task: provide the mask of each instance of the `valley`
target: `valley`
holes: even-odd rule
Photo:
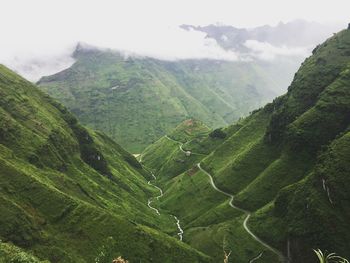
[[[233,204],[234,197],[233,195],[219,189],[215,184],[212,176],[206,171],[202,168],[200,162],[196,166],[205,174],[209,177],[210,183],[214,190],[230,198],[229,204],[232,208],[237,210],[246,214],[246,216],[243,222],[243,227],[246,232],[257,242],[261,244],[261,245],[269,250],[273,253],[277,255],[280,262],[289,262],[289,259],[283,256],[281,252],[267,244],[255,235],[249,228],[247,224],[251,216],[250,212],[238,207]],[[186,151],[182,148],[184,144],[180,141],[176,141],[167,135],[164,137],[169,140],[178,144],[181,152],[187,156],[190,152],[190,154],[197,154],[190,151]],[[180,225],[180,220],[176,216],[172,216],[177,220],[177,225],[180,231],[178,234],[180,238],[180,241],[182,241],[184,232]],[[158,201],[163,195],[163,190],[157,186],[154,185],[149,182],[148,183],[154,186],[160,191],[160,195],[155,197]],[[253,262],[259,259],[263,255],[264,251],[263,251],[253,258],[248,261]],[[148,206],[152,209],[159,215],[159,210],[149,205],[152,198],[148,202]],[[153,173],[152,174],[155,181],[157,179]],[[140,157],[140,162],[142,162],[142,154]],[[198,154],[201,155],[203,154]]]
[[[159,207],[177,214],[184,230],[184,241],[198,249],[217,258],[225,251],[232,251],[231,256],[239,262],[248,262],[258,256],[260,262],[286,262],[311,262],[314,257],[312,247],[325,246],[346,256],[347,247],[346,242],[348,233],[344,224],[348,217],[346,201],[340,199],[335,206],[334,196],[340,193],[336,185],[336,180],[348,183],[344,176],[349,172],[346,166],[350,157],[346,144],[349,124],[348,75],[348,61],[346,47],[349,47],[349,32],[344,30],[313,51],[314,55],[305,61],[297,74],[287,94],[276,99],[271,103],[247,117],[226,128],[211,130],[202,129],[202,123],[189,120],[182,123],[170,133],[148,147],[143,153],[142,162],[156,173],[159,185],[165,193],[159,203]],[[325,170],[330,172],[329,176],[336,176],[332,190],[327,186]],[[332,224],[336,221],[343,234],[336,234],[328,224]],[[333,169],[328,162],[329,158],[335,161]],[[320,152],[320,145],[324,144],[329,145]],[[319,64],[321,60],[326,62],[327,66]],[[315,82],[315,76],[323,76]],[[305,199],[297,198],[300,193]],[[243,251],[238,247],[244,247]]]
[[[94,129],[99,129],[118,141],[130,152],[137,153],[153,142],[173,129],[177,124],[186,119],[191,118],[199,119],[212,128],[226,125],[252,110],[264,104],[277,94],[277,85],[267,73],[259,66],[252,63],[209,60],[189,60],[170,62],[148,58],[126,57],[121,53],[110,50],[101,50],[78,45],[74,53],[76,61],[70,68],[51,76],[43,77],[38,83],[42,89],[65,104],[86,125]]]
[[[176,46],[188,46],[192,54],[198,47],[204,55],[183,56],[178,48],[171,58],[140,49],[140,53],[120,49],[102,47],[79,42],[70,57],[74,61],[67,68],[48,76],[42,76],[37,83],[32,83],[5,65],[0,64],[0,263],[171,263],[175,262],[190,263],[349,263],[345,258],[350,258],[350,113],[350,27],[332,35],[333,26],[323,27],[317,22],[295,21],[248,28],[239,28],[222,24],[199,26],[184,24],[174,30],[167,26],[163,38],[169,37],[167,31],[188,40],[185,44],[176,39]],[[21,65],[21,69],[40,71],[40,64]],[[114,29],[108,33],[113,41],[124,41]],[[152,34],[146,30],[142,44],[152,43]],[[127,44],[136,49],[138,35]],[[169,43],[170,38],[156,45],[163,52],[167,50],[161,43]],[[97,29],[103,33],[105,28],[91,27],[92,31]],[[48,61],[44,65],[61,63]]]
[[[212,186],[216,191],[230,197],[229,205],[234,209],[238,210],[245,213],[246,215],[245,220],[244,218],[243,226],[246,232],[255,240],[278,256],[280,262],[289,262],[289,259],[284,257],[282,253],[269,245],[256,236],[248,227],[248,222],[251,216],[251,213],[243,209],[238,207],[233,204],[234,196],[217,188],[213,180],[213,177],[200,166],[199,162],[197,165],[199,169],[207,175],[208,175],[209,179]],[[250,260],[250,262],[256,259],[257,258],[254,258]]]

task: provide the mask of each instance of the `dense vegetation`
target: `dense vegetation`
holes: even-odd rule
[[[94,262],[104,248],[108,247],[112,257],[122,256],[132,262],[142,260],[142,262],[209,262],[210,258],[178,240],[176,225],[172,216],[163,213],[159,216],[146,206],[148,198],[159,193],[155,188],[147,184],[150,174],[141,168],[137,160],[104,134],[87,129],[79,124],[75,117],[64,107],[48,96],[41,92],[38,88],[0,64],[0,227],[0,262],[38,263],[47,260],[54,262]]]
[[[350,168],[350,30],[343,30],[315,49],[312,56],[303,63],[290,86],[286,95],[277,98],[263,108],[254,112],[248,117],[227,128],[211,132],[207,137],[195,138],[185,144],[189,150],[208,156],[187,156],[178,149],[178,144],[162,139],[146,149],[143,159],[146,165],[157,170],[160,177],[159,183],[166,189],[164,197],[159,205],[176,213],[183,220],[185,229],[184,240],[194,247],[217,257],[223,253],[223,247],[232,250],[232,258],[238,262],[246,262],[259,253],[264,252],[260,262],[276,262],[270,252],[250,237],[242,228],[243,214],[228,206],[228,198],[213,190],[206,175],[194,165],[201,161],[201,166],[212,175],[217,186],[227,192],[234,194],[234,205],[254,213],[247,224],[255,234],[280,251],[293,262],[318,262],[312,248],[320,248],[350,258],[349,249],[350,232],[348,226],[350,219],[349,202]],[[161,149],[160,153],[167,161],[160,164],[154,161],[159,156],[148,150],[152,148]],[[178,156],[187,160],[182,164],[177,162]],[[175,171],[175,166],[177,174],[162,172],[171,170]]]
[[[317,47],[295,75],[287,93],[228,127],[210,130],[207,125],[196,118],[185,119],[171,132],[146,148],[140,158],[141,164],[108,136],[85,127],[62,105],[4,66],[0,67],[0,263],[15,262],[107,262],[119,257],[135,262],[220,262],[225,252],[231,251],[230,258],[233,262],[248,262],[256,258],[261,262],[278,262],[278,253],[252,237],[246,226],[258,237],[280,252],[292,262],[316,263],[317,258],[312,249],[319,248],[323,251],[332,251],[349,259],[350,182],[350,30],[344,30]],[[143,63],[154,63],[160,71],[163,66],[176,67],[172,63],[160,66],[158,60],[122,59],[118,54],[93,50],[78,50],[76,64],[70,69],[42,81],[55,92],[71,92],[76,83],[86,83],[76,91],[85,93],[85,87],[89,92],[100,79],[94,75],[109,76],[91,98],[97,98],[112,86],[125,92],[145,90],[147,81],[132,87],[126,84],[138,80],[125,73],[123,82],[115,77],[113,67],[138,67]],[[149,180],[164,190],[163,198],[154,198],[152,204],[161,210],[160,216],[147,206],[148,198],[158,196],[159,190]],[[176,238],[177,228],[172,214],[178,217],[184,230],[184,243]],[[69,89],[59,88],[66,78],[73,81]],[[162,97],[142,95],[156,103]],[[218,190],[210,184],[208,174],[212,176]],[[95,63],[100,56],[106,64]],[[219,117],[224,124],[230,118]],[[231,203],[227,193],[235,195]],[[115,65],[115,59],[119,56],[121,60]],[[179,120],[189,117],[184,113]],[[130,101],[122,107],[131,107]],[[117,113],[128,112],[118,108]],[[164,87],[175,87],[167,83]],[[152,177],[151,170],[158,178]]]
[[[134,153],[138,153],[165,134],[170,132],[177,124],[186,119],[191,118],[199,119],[212,128],[226,125],[269,101],[287,87],[288,83],[284,80],[277,80],[267,64],[259,64],[252,61],[248,62],[235,62],[212,60],[198,60],[164,61],[149,58],[129,57],[110,50],[100,50],[79,45],[74,54],[76,61],[70,68],[51,76],[42,78],[39,82],[41,88],[63,103],[75,114],[82,123],[92,128],[101,130],[119,142],[128,150]],[[277,73],[279,77],[292,76],[295,67]]]

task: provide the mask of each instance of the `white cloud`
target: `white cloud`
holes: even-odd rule
[[[83,41],[94,45],[133,52],[144,55],[166,59],[201,58],[206,57],[210,58],[236,60],[239,56],[233,52],[227,52],[221,49],[213,40],[205,39],[204,34],[197,32],[185,32],[176,27],[180,24],[210,24],[218,21],[228,24],[247,27],[256,26],[264,24],[275,24],[280,21],[288,21],[298,18],[320,21],[329,21],[348,20],[349,0],[336,0],[332,2],[313,0],[306,1],[302,0],[287,1],[273,0],[260,1],[256,0],[235,1],[229,0],[177,0],[75,0],[1,0],[0,20],[1,30],[0,53],[0,62],[11,66],[15,66],[34,80],[38,75],[52,73],[69,65],[70,61],[67,50],[71,50],[78,41]],[[32,76],[25,70],[21,69],[21,61],[32,61],[36,61],[33,65],[36,73]],[[38,70],[37,64],[47,65],[46,69],[40,74]]]
[[[118,34],[117,36],[113,35],[102,38],[96,37],[82,39],[88,43],[100,47],[111,47],[117,50],[133,53],[138,55],[145,56],[166,60],[175,60],[192,58],[197,59],[207,58],[211,59],[234,60],[238,60],[237,54],[232,51],[226,51],[218,45],[218,43],[213,39],[207,38],[205,33],[192,30],[186,31],[176,26],[163,28],[158,27],[156,31],[149,30],[144,33],[135,34],[131,34],[127,31],[125,35]]]
[[[71,66],[75,61],[70,55],[66,54],[61,56],[60,55],[56,55],[45,57],[37,57],[25,58],[16,56],[7,60],[3,61],[2,63],[8,66],[27,79],[34,82],[38,80],[43,76],[45,76],[53,74],[63,70]]]
[[[221,40],[225,42],[229,41],[228,40],[228,37],[227,36],[223,34],[221,37]]]
[[[249,56],[260,59],[265,60],[272,60],[274,59],[278,56],[286,56],[290,57],[294,56],[301,57],[305,57],[309,55],[312,47],[295,47],[279,46],[275,46],[269,43],[265,42],[260,42],[256,40],[247,40],[244,44],[246,47],[250,49]]]
[[[55,38],[40,39],[40,43],[37,39],[28,39],[25,45],[8,46],[6,54],[0,52],[0,62],[11,67],[30,80],[35,81],[42,76],[55,73],[68,67],[75,61],[70,57],[77,42],[83,42],[96,47],[103,48],[110,48],[128,55],[147,57],[151,57],[163,60],[200,59],[206,58],[209,59],[228,60],[233,61],[239,59],[238,55],[232,51],[227,51],[220,47],[214,39],[207,38],[205,33],[192,30],[188,31],[182,29],[176,26],[174,27],[169,26],[163,27],[158,26],[156,29],[134,30],[130,29],[126,30],[121,29],[110,34],[106,34],[105,30],[97,30],[90,34],[80,34],[79,38],[71,43],[56,42]]]

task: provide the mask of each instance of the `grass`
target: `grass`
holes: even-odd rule
[[[167,161],[159,163],[155,170],[159,171],[160,181],[166,191],[161,205],[179,214],[180,219],[184,221],[185,231],[185,240],[195,246],[217,257],[223,251],[217,243],[222,241],[226,230],[214,235],[218,231],[218,226],[240,216],[228,209],[227,198],[218,196],[210,186],[206,177],[194,168],[195,163],[200,161],[203,167],[213,175],[216,184],[219,188],[235,195],[234,204],[253,212],[249,225],[255,234],[290,257],[296,262],[314,262],[313,248],[317,247],[349,257],[348,242],[350,238],[347,224],[349,217],[348,169],[350,157],[348,141],[350,122],[350,94],[348,89],[350,81],[349,55],[350,45],[350,30],[344,30],[332,37],[314,51],[313,55],[304,62],[295,77],[286,95],[277,98],[271,103],[232,125],[205,137],[193,138],[185,146],[192,150],[206,155],[186,160],[182,164],[171,161],[181,155],[175,143],[166,142],[163,138],[155,144],[158,149],[162,149],[162,159]],[[146,152],[146,163],[157,158]],[[254,246],[254,240],[241,245],[242,247]],[[272,262],[267,259],[262,258],[261,262]],[[238,258],[245,253],[240,250]],[[179,136],[177,140],[186,142]]]
[[[51,76],[42,78],[39,82],[40,87],[68,107],[78,118],[85,125],[91,128],[101,130],[117,141],[130,152],[139,153],[162,136],[170,132],[179,123],[190,118],[199,119],[210,127],[214,128],[228,124],[272,99],[275,94],[274,90],[280,91],[280,88],[265,70],[263,65],[244,62],[230,62],[210,60],[187,60],[171,62],[157,60],[149,58],[127,58],[116,52],[90,49],[86,50],[80,47],[74,54],[76,61],[70,68]]]
[[[0,241],[0,262],[3,263],[49,263],[48,261],[44,261],[40,260],[36,257],[20,248],[10,243],[5,243]]]
[[[40,259],[69,262],[91,262],[99,253],[107,238],[112,237],[116,242],[112,249],[117,255],[132,261],[142,259],[146,262],[219,262],[227,249],[231,251],[230,259],[245,262],[263,252],[260,262],[276,262],[276,258],[249,235],[242,227],[243,213],[229,206],[227,197],[215,191],[211,186],[207,175],[197,169],[195,164],[201,162],[203,168],[212,174],[218,187],[235,196],[234,204],[253,212],[248,226],[260,238],[297,262],[315,262],[314,248],[335,252],[349,258],[348,242],[350,238],[348,224],[350,216],[349,203],[350,117],[350,64],[350,30],[345,30],[337,34],[315,49],[312,56],[305,61],[297,73],[287,93],[232,125],[212,133],[202,122],[193,119],[182,123],[168,136],[176,141],[163,137],[144,151],[142,161],[147,169],[155,172],[158,177],[155,183],[164,188],[164,197],[152,204],[160,208],[162,216],[157,216],[147,205],[147,199],[158,194],[158,190],[146,183],[152,177],[133,157],[105,135],[80,126],[72,115],[62,106],[41,92],[35,87],[4,67],[0,67],[0,215],[0,237],[7,243],[11,242]],[[184,234],[184,243],[175,239],[176,227],[170,214],[174,214],[180,219]],[[183,148],[194,153],[187,157],[180,149],[178,141],[184,143]],[[129,76],[120,75],[120,86],[130,81]],[[92,71],[103,64],[88,64]],[[137,68],[138,64],[132,63],[127,66]]]
[[[106,243],[106,239],[110,237],[117,241],[112,250],[132,262],[141,258],[146,262],[168,262],[174,260],[193,262],[210,262],[209,257],[182,243],[172,236],[177,230],[173,219],[168,215],[157,216],[147,205],[148,198],[157,195],[158,191],[146,183],[151,175],[141,167],[135,158],[104,134],[90,130],[80,125],[72,114],[63,106],[43,93],[35,86],[4,67],[0,66],[0,211],[0,238],[7,244],[11,243],[39,260],[48,260],[52,262],[73,262],[77,263],[92,262],[99,253],[99,249]],[[11,252],[14,258],[17,252]]]
[[[321,263],[328,263],[332,262],[337,263],[348,263],[350,262],[346,259],[339,256],[334,253],[325,254],[319,249],[315,250],[314,251],[318,258],[320,262]]]

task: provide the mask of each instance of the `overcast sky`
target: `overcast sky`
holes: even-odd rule
[[[204,52],[210,57],[217,57],[226,56],[235,60],[235,54],[227,54],[219,50],[216,44],[204,39],[204,35],[199,33],[191,34],[178,30],[177,25],[184,24],[204,25],[214,23],[220,23],[232,25],[239,27],[253,27],[266,24],[274,25],[281,21],[286,22],[296,19],[303,19],[325,23],[338,22],[345,23],[350,20],[350,0],[344,0],[239,0],[172,0],[41,0],[0,0],[0,19],[1,31],[0,50],[0,62],[15,66],[33,58],[44,58],[51,61],[56,57],[56,63],[62,65],[71,63],[67,56],[77,41],[81,41],[99,46],[115,48],[152,55],[158,52],[160,57],[174,54],[180,58],[188,56],[201,57]],[[49,71],[53,69],[58,65],[54,65]]]

